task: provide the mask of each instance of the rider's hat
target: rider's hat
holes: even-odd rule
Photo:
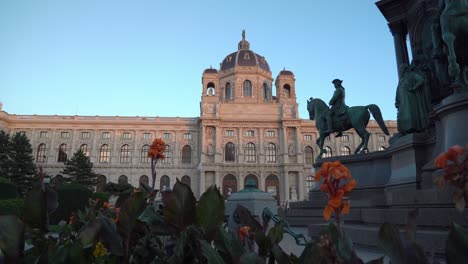
[[[331,82],[334,84],[341,85],[342,81],[343,80],[335,79]]]

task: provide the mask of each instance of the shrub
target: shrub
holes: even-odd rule
[[[17,199],[10,199],[0,200],[0,215],[15,215],[21,217],[24,205],[24,199],[19,198]]]
[[[91,198],[94,200],[99,199],[99,200],[97,204],[98,208],[104,207],[103,206],[104,202],[108,202],[109,200],[110,195],[109,193],[101,192],[97,192],[93,193]]]
[[[17,187],[14,183],[9,180],[5,178],[0,177],[0,200],[7,199],[13,199],[17,197]]]
[[[69,183],[64,185],[57,189],[58,197],[58,201],[59,205],[56,211],[52,214],[50,218],[52,223],[57,223],[62,220],[68,221],[72,213],[85,208],[88,204],[89,199],[91,198],[93,194],[91,190],[86,186],[80,184],[74,183]]]

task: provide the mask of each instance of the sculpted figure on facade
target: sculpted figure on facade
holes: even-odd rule
[[[398,130],[401,134],[405,134],[424,131],[429,126],[429,113],[431,110],[431,105],[430,94],[426,82],[427,78],[422,71],[413,66],[411,67],[407,64],[403,64],[400,66],[401,76],[397,89],[395,102],[395,106],[398,110],[397,118]]]

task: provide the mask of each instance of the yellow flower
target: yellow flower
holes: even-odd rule
[[[101,241],[98,241],[93,252],[94,257],[99,258],[105,256],[107,253],[107,249],[106,249]]]

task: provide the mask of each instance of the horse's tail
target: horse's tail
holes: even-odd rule
[[[369,104],[371,105],[367,105],[366,107],[370,112],[377,122],[382,131],[387,135],[389,135],[389,133],[382,116],[380,109],[377,105],[373,104]]]

